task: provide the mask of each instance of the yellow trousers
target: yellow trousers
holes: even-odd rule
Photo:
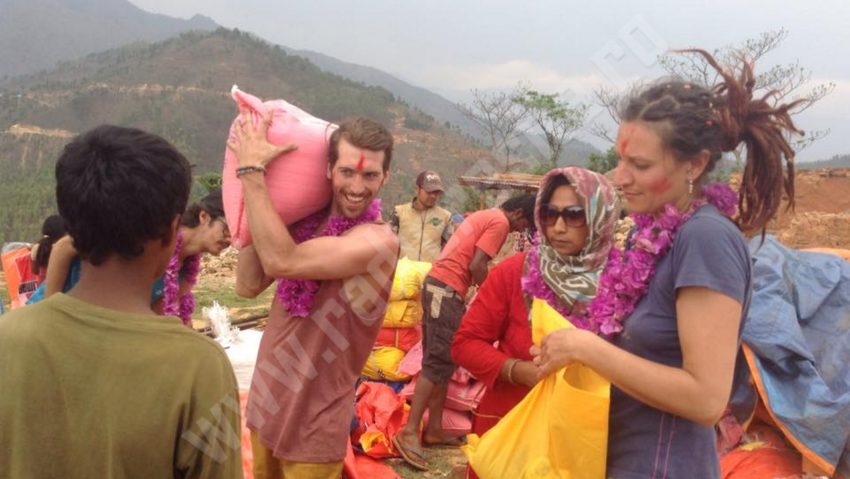
[[[340,479],[343,468],[343,462],[325,463],[305,463],[282,460],[273,456],[272,451],[264,446],[260,441],[256,432],[251,431],[251,439],[254,463],[253,468],[255,479]]]

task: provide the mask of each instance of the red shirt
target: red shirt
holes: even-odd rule
[[[468,289],[472,282],[472,277],[469,266],[474,256],[476,248],[480,249],[491,258],[498,254],[510,231],[510,223],[504,211],[499,208],[493,208],[485,210],[477,211],[464,220],[453,234],[430,270],[429,275],[453,288],[461,297],[465,297]]]
[[[532,345],[528,306],[522,293],[520,284],[526,253],[518,253],[504,260],[493,268],[465,314],[453,341],[451,351],[453,360],[488,386],[474,417],[472,432],[481,435],[492,427],[529,392],[529,388],[504,382],[498,379],[503,364],[509,359],[532,360],[529,350]],[[498,340],[498,347],[492,346]]]

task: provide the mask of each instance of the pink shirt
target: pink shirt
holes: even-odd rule
[[[262,444],[270,450],[276,458],[294,462],[326,463],[342,461],[345,456],[355,400],[355,384],[372,349],[381,326],[393,278],[389,274],[383,284],[371,283],[382,289],[372,298],[360,298],[353,306],[345,292],[345,279],[322,281],[310,314],[306,318],[290,316],[276,298],[273,304],[260,346],[249,395],[246,415],[248,427],[257,433]],[[392,234],[387,226],[386,234]]]

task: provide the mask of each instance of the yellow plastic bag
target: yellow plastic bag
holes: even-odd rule
[[[421,303],[419,299],[409,299],[411,300],[390,301],[387,306],[382,327],[389,328],[409,328],[417,326],[421,323],[423,312]]]
[[[382,347],[373,349],[362,371],[361,375],[367,378],[377,380],[400,381],[406,381],[412,377],[407,374],[399,372],[399,366],[406,353],[397,348],[391,347]]]
[[[412,299],[419,299],[424,280],[431,268],[431,263],[411,260],[405,257],[398,260],[398,261],[389,298],[389,301],[396,301]]]
[[[474,434],[467,435],[468,443],[463,449],[472,468],[481,479],[515,478],[520,479],[603,479],[605,475],[610,394],[610,383],[591,369],[581,364],[573,364],[554,373],[538,383],[520,403],[516,406],[495,426],[480,437]],[[545,334],[566,327],[574,327],[543,300],[535,299],[532,305],[532,335],[536,345]]]

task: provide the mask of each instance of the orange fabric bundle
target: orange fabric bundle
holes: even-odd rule
[[[800,477],[802,473],[802,461],[801,454],[792,447],[788,445],[779,431],[761,422],[753,424],[748,431],[748,436],[751,440],[720,457],[721,473],[721,479],[769,479],[791,477]]]
[[[394,347],[406,353],[416,345],[421,339],[421,327],[417,326],[410,328],[381,328],[376,339],[375,347]]]
[[[399,457],[392,444],[392,439],[407,421],[409,409],[404,400],[387,385],[380,383],[366,381],[361,383],[356,392],[357,402],[355,408],[355,414],[361,425],[352,434],[352,439],[359,444],[367,455],[374,458]]]

